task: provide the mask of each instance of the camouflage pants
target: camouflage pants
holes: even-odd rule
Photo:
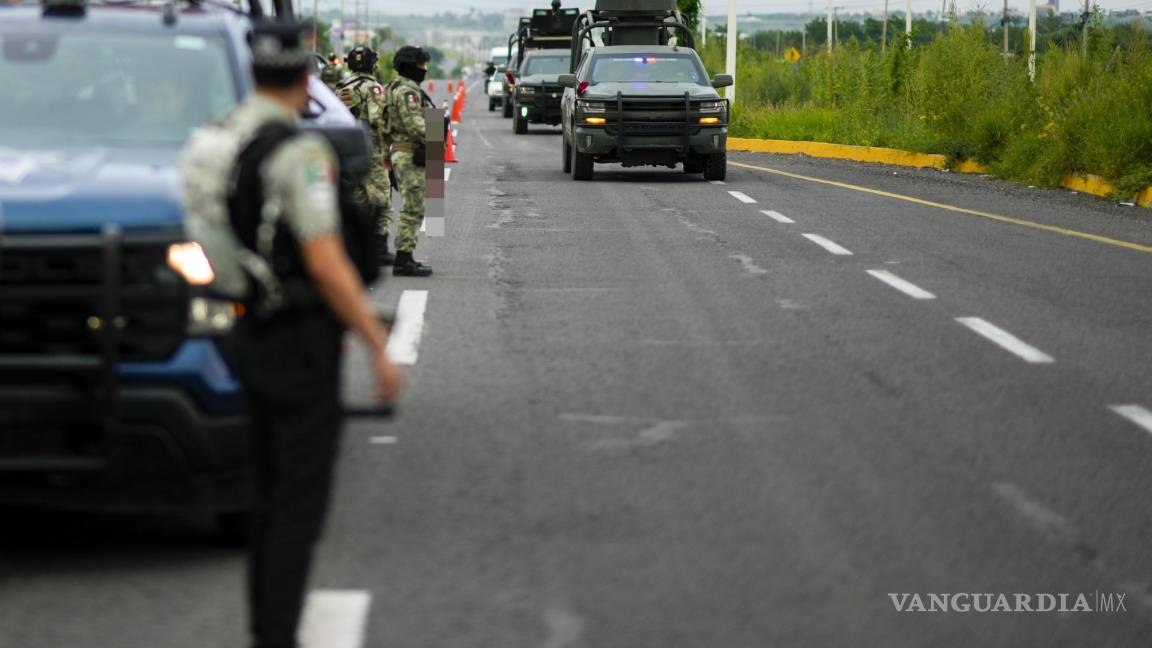
[[[391,221],[391,195],[392,189],[388,171],[382,166],[383,158],[377,158],[376,162],[364,180],[357,194],[356,198],[361,207],[369,210],[375,215],[377,222],[377,232],[382,235],[387,235]]]
[[[400,213],[396,239],[396,250],[410,252],[415,248],[419,229],[423,221],[425,208],[425,168],[416,166],[411,152],[396,151],[392,153],[392,160],[403,202]]]

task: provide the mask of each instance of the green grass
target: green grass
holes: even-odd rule
[[[954,26],[931,43],[909,50],[896,44],[882,54],[876,46],[847,43],[832,53],[816,53],[796,67],[762,52],[741,47],[738,62],[738,102],[731,121],[733,136],[884,146],[947,155],[953,161],[972,159],[985,164],[997,175],[1043,186],[1056,186],[1065,173],[1094,173],[1109,179],[1127,196],[1152,183],[1152,49],[1139,24],[1109,28],[1093,26],[1087,58],[1077,46],[1049,46],[1039,59],[1036,83],[1029,82],[1025,58],[1004,58],[987,27],[979,22],[968,26]],[[706,65],[714,72],[723,69],[723,49],[717,38],[702,52]]]

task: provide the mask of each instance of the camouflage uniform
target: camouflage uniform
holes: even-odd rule
[[[340,83],[343,78],[343,72],[342,67],[334,64],[326,64],[320,69],[319,78],[335,92],[336,92]]]
[[[424,219],[425,201],[425,169],[415,164],[413,158],[416,147],[425,143],[425,130],[424,107],[433,105],[416,82],[399,75],[388,87],[387,109],[389,130],[392,141],[391,159],[403,201],[397,230],[396,247],[397,251],[410,252],[416,247],[418,231]]]
[[[371,76],[360,73],[338,84],[336,92],[355,117],[365,124],[369,131],[375,153],[375,163],[356,194],[361,206],[375,212],[379,236],[387,236],[391,220],[391,181],[388,171],[385,167],[391,143],[386,126],[385,101],[384,88]]]

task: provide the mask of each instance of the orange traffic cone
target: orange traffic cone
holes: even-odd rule
[[[446,132],[445,151],[445,163],[457,163],[460,161],[456,158],[454,141],[451,128],[448,128]]]
[[[447,88],[448,93],[452,93],[453,91],[453,84],[450,82],[449,81]]]
[[[463,104],[463,98],[459,93],[454,97],[451,118],[451,123],[461,123]]]
[[[434,82],[430,81],[428,83],[428,91],[433,93],[435,86]]]

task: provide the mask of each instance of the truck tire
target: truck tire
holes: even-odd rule
[[[249,532],[251,521],[250,513],[246,511],[232,511],[215,514],[215,536],[216,542],[223,546],[235,548],[245,546],[249,538]]]
[[[688,158],[684,161],[683,168],[684,172],[688,174],[698,174],[704,172],[704,162],[700,157],[694,156]]]
[[[721,181],[726,179],[726,152],[707,155],[704,162],[703,176],[706,181]]]
[[[489,98],[488,105],[488,111],[490,112],[494,112],[495,110],[496,105],[497,101],[495,99]]]
[[[512,118],[513,120],[513,132],[516,134],[526,134],[528,131],[528,120],[515,113]]]
[[[592,155],[580,153],[575,146],[572,146],[571,165],[571,170],[573,179],[579,181],[587,181],[593,179],[593,173],[594,161]]]
[[[562,137],[563,142],[562,151],[562,164],[563,172],[567,174],[571,173],[572,165],[572,147],[568,140]]]
[[[511,118],[513,115],[513,109],[512,102],[506,98],[503,102],[503,118]]]

